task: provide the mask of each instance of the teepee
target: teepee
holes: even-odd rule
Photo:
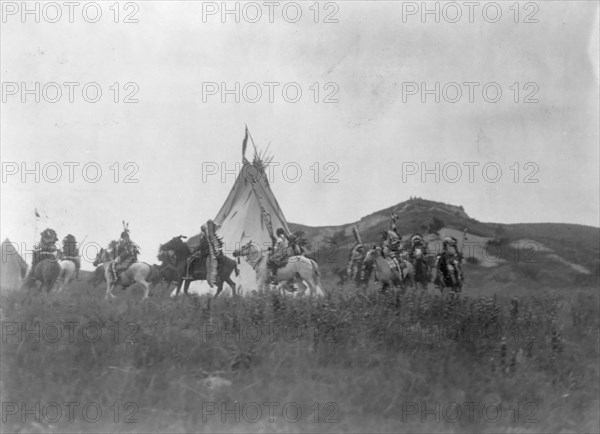
[[[218,227],[217,232],[223,242],[223,253],[231,258],[233,251],[250,241],[259,245],[264,252],[272,245],[272,236],[278,228],[282,228],[289,234],[289,227],[281,209],[270,187],[267,174],[265,170],[271,160],[265,153],[260,154],[254,145],[254,155],[252,163],[245,158],[245,152],[248,138],[252,139],[247,128],[242,147],[242,167],[229,194],[214,220]],[[242,286],[242,290],[256,289],[256,277],[254,271],[242,257],[239,264],[240,276],[234,281]],[[187,243],[192,247],[197,242],[196,237],[192,237]]]
[[[0,270],[0,289],[17,289],[27,270],[27,264],[19,254],[16,245],[14,244],[7,238],[2,244],[1,253],[2,254]]]

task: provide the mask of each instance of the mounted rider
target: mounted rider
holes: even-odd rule
[[[359,271],[361,271],[366,252],[363,244],[355,244],[351,250],[348,264],[346,272],[349,279],[354,281],[359,275]]]
[[[354,281],[357,278],[359,271],[362,271],[362,267],[366,252],[359,233],[358,229],[355,225],[353,228],[353,232],[356,242],[350,251],[346,274],[348,278]]]
[[[72,234],[68,234],[63,240],[63,244],[61,257],[63,260],[67,260],[71,261],[75,264],[76,270],[76,277],[79,281],[79,273],[81,265],[80,260],[79,250],[76,239]]]
[[[277,274],[277,269],[286,265],[288,261],[288,254],[289,240],[285,231],[283,228],[278,228],[276,232],[276,237],[272,237],[272,241],[273,245],[271,249],[271,253],[269,256],[269,267],[272,271],[272,275],[273,281]]]
[[[391,217],[389,230],[382,233],[383,243],[382,245],[384,256],[392,260],[396,267],[402,279],[403,277],[403,271],[400,264],[399,259],[401,255],[401,237],[398,232],[396,225],[396,221],[397,217],[395,213],[392,213]]]
[[[216,234],[217,225],[212,220],[208,220],[207,223],[201,226],[200,237],[199,243],[195,250],[187,260],[186,276],[182,278],[191,281],[194,277],[190,274],[193,264],[196,260],[200,260],[201,265],[205,266],[203,271],[206,275],[206,280],[210,287],[214,285],[218,284],[218,272],[219,264],[222,258],[222,241]]]
[[[422,234],[416,233],[411,236],[410,242],[410,246],[409,257],[413,262],[415,258],[415,252],[417,248],[420,248],[423,256],[426,256],[428,253],[427,249],[427,245],[424,240]]]
[[[442,245],[442,251],[440,255],[439,267],[443,274],[446,281],[450,279],[449,273],[448,264],[452,264],[455,270],[456,277],[463,281],[463,276],[461,264],[462,262],[462,254],[458,248],[458,240],[454,237],[444,237]]]
[[[56,259],[58,251],[56,244],[58,238],[55,230],[48,228],[40,233],[41,237],[40,242],[34,245],[32,263],[31,271],[33,271],[37,264],[47,259]]]
[[[137,262],[137,255],[140,253],[139,248],[130,238],[128,226],[128,223],[123,222],[124,229],[121,233],[116,248],[116,252],[117,256],[111,266],[111,270],[113,275],[114,280],[118,280],[119,274],[126,270],[131,265]]]

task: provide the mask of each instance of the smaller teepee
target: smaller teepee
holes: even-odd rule
[[[17,245],[13,243],[7,238],[2,244],[0,272],[0,289],[17,289],[20,285],[22,279],[24,278],[27,271],[27,264],[23,259],[18,252]]]

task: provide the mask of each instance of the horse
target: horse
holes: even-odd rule
[[[439,289],[443,293],[444,289],[450,289],[451,292],[457,293],[462,291],[463,281],[463,277],[462,268],[459,262],[455,260],[448,260],[443,258],[442,255],[437,255],[435,263],[436,276],[433,282],[438,285]],[[441,270],[444,262],[448,271],[446,276]]]
[[[304,295],[306,288],[303,281],[307,283],[310,289],[311,298],[318,291],[323,292],[317,263],[313,260],[303,256],[290,256],[288,260],[287,264],[277,269],[276,278],[277,282],[285,282],[286,284],[293,281],[300,287],[299,294]],[[257,245],[250,241],[239,249],[234,251],[233,257],[244,257],[249,264],[254,270],[256,274],[257,288],[260,291],[264,290],[266,284],[271,274],[267,261],[266,255]]]
[[[158,270],[162,286],[166,285],[167,289],[167,293],[171,293],[171,284],[177,286],[178,280],[178,275],[177,270],[173,262],[169,260],[165,251],[159,251],[157,257],[162,263],[158,268]]]
[[[428,268],[427,259],[423,253],[423,249],[417,246],[414,250],[414,260],[413,264],[414,268],[414,280],[415,288],[418,288],[419,284],[421,285],[422,289],[426,290],[429,282],[430,282],[430,274]]]
[[[173,252],[175,259],[173,281],[177,281],[177,287],[175,296],[179,294],[183,284],[185,295],[189,295],[188,290],[192,281],[201,280],[207,280],[207,273],[205,267],[202,266],[203,258],[196,258],[190,265],[189,273],[192,279],[183,279],[187,273],[188,259],[192,254],[190,247],[182,240],[186,236],[180,235],[173,238],[164,244],[160,245],[158,259],[163,261],[163,266],[165,270],[165,276],[168,269],[164,262],[170,261],[170,256],[169,251]],[[222,255],[219,261],[217,285],[217,290],[214,297],[217,297],[222,291],[224,282],[231,287],[233,296],[236,296],[236,286],[231,277],[232,272],[235,272],[235,276],[239,276],[239,272],[236,261],[224,255]]]
[[[381,247],[374,247],[368,251],[363,261],[366,266],[373,266],[378,280],[382,283],[381,291],[386,291],[390,286],[397,287],[405,287],[406,282],[412,282],[415,286],[414,277],[414,266],[408,261],[404,260],[400,260],[400,265],[403,270],[404,278],[401,277],[396,267],[392,267],[383,255],[383,251]]]
[[[105,276],[105,271],[103,267],[102,266],[98,266],[94,271],[90,279],[93,286],[95,288],[100,284],[104,283],[106,281]]]
[[[53,258],[54,259],[45,259],[37,264],[26,277],[21,286],[21,288],[25,288],[29,289],[38,281],[42,282],[40,289],[42,292],[45,287],[48,294],[56,283],[61,271],[61,268],[57,259]]]
[[[74,262],[70,260],[59,260],[60,269],[61,269],[57,280],[58,288],[57,292],[61,292],[62,290],[67,288],[74,278],[76,273],[76,266]]]
[[[143,299],[147,298],[150,290],[150,284],[154,285],[160,277],[156,267],[144,262],[136,262],[132,264],[125,270],[121,272],[117,281],[113,278],[111,266],[114,261],[113,254],[107,250],[101,248],[96,257],[93,263],[94,266],[102,265],[104,269],[104,274],[107,284],[107,290],[105,300],[110,297],[113,298],[116,296],[112,293],[112,288],[119,285],[124,289],[139,282],[144,286],[144,295]]]

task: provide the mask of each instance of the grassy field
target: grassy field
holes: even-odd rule
[[[3,432],[468,432],[599,432],[599,345],[600,322],[598,288],[512,291],[471,290],[459,298],[442,298],[436,291],[381,294],[373,289],[363,291],[351,286],[330,288],[330,297],[318,300],[284,298],[275,294],[257,294],[240,298],[225,297],[211,301],[208,296],[172,299],[159,287],[148,300],[141,302],[141,289],[119,291],[117,300],[103,302],[104,292],[81,281],[65,293],[47,295],[4,290],[1,298],[2,316],[1,390]]]

